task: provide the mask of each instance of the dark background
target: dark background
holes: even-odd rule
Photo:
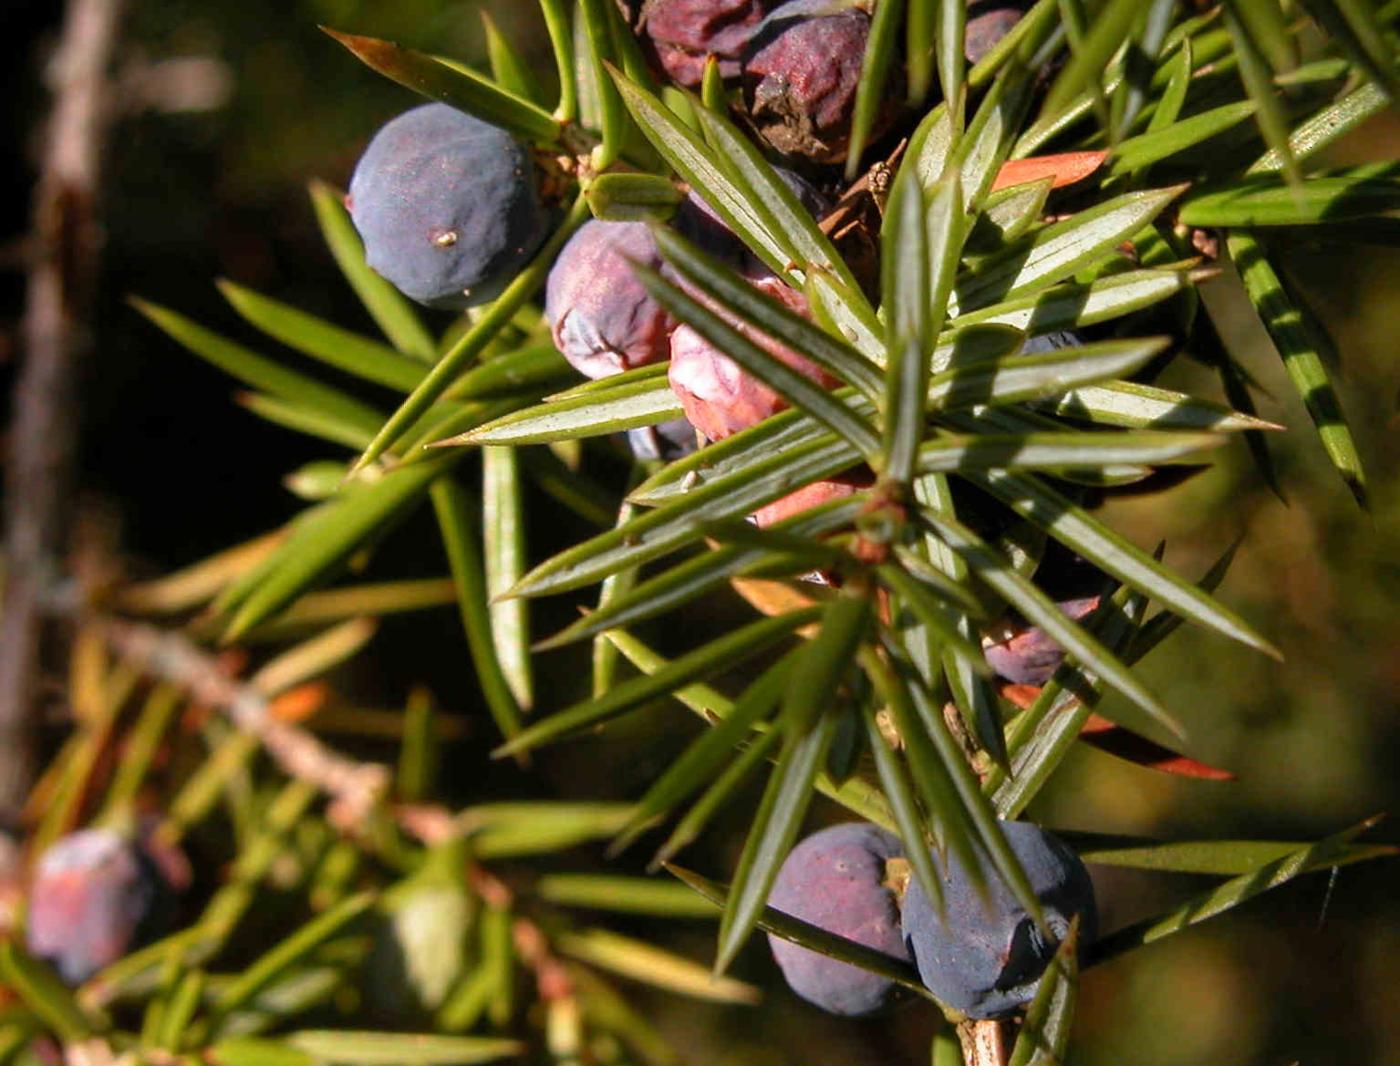
[[[253,344],[211,283],[221,275],[355,329],[373,330],[319,242],[304,186],[314,176],[343,185],[360,147],[381,120],[413,103],[408,94],[369,73],[315,28],[317,23],[384,36],[472,61],[481,59],[477,5],[418,0],[388,4],[303,0],[132,3],[122,55],[124,81],[104,203],[107,236],[93,356],[81,370],[80,509],[111,518],[129,570],[147,574],[181,565],[280,524],[300,506],[279,479],[331,449],[267,425],[232,403],[230,381],[177,348],[124,304],[137,293]],[[1395,336],[1400,261],[1390,249],[1299,246],[1286,259],[1343,351],[1340,390],[1373,482],[1373,515],[1362,515],[1328,468],[1271,347],[1228,276],[1205,290],[1230,327],[1228,339],[1268,390],[1260,413],[1292,427],[1275,445],[1289,506],[1260,487],[1241,448],[1233,445],[1210,472],[1160,496],[1110,504],[1108,518],[1144,546],[1166,537],[1169,563],[1199,574],[1237,534],[1246,538],[1222,595],[1286,651],[1283,667],[1190,629],[1146,661],[1147,677],[1190,729],[1190,753],[1237,771],[1236,783],[1210,785],[1169,779],[1084,751],[1072,757],[1033,814],[1051,825],[1166,836],[1316,838],[1375,812],[1400,807],[1396,770],[1400,697],[1400,561]],[[1329,896],[1326,875],[1310,876],[1223,919],[1090,973],[1083,982],[1074,1063],[1400,1063],[1400,886],[1393,861],[1342,870]],[[452,612],[386,623],[369,657],[341,682],[362,703],[400,706],[409,683],[424,680],[462,721],[466,737],[447,751],[446,787],[460,800],[519,795],[634,798],[693,727],[672,704],[607,737],[548,754],[530,776],[486,763],[490,737]],[[837,1023],[792,1000],[757,941],[738,969],[771,992],[759,1011],[720,1011],[637,992],[690,1063],[850,1063],[924,1062],[932,1019],[917,1011],[874,1023]],[[39,79],[60,13],[57,3],[0,5],[0,374],[7,385],[13,366],[35,139],[47,102]],[[1104,874],[1099,888],[1108,929],[1151,912],[1203,884],[1189,879]],[[440,574],[445,569],[429,522],[400,530],[375,564],[375,576]],[[174,112],[154,106],[133,87],[169,59],[185,60],[207,109]],[[1400,124],[1386,115],[1339,148],[1337,159],[1394,158]],[[582,689],[584,664],[575,656],[547,657],[537,680],[554,706]],[[712,873],[731,869],[742,829],[742,804],[691,862]],[[500,25],[541,61],[542,30],[530,4],[493,4]],[[585,531],[551,511],[530,530],[536,558]],[[713,948],[708,929],[649,929],[704,959]],[[570,618],[570,604],[551,600],[537,610],[536,631],[546,633]],[[1172,383],[1212,391],[1186,367]],[[732,608],[721,603],[714,617],[686,624],[723,624]]]

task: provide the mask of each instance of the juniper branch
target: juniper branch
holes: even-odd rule
[[[218,659],[178,633],[138,623],[105,618],[99,625],[108,642],[120,653],[145,664],[147,671],[188,691],[196,700],[224,711],[236,727],[254,735],[286,774],[315,786],[333,801],[337,821],[343,829],[358,826],[388,792],[390,776],[386,766],[354,760],[332,749],[309,732],[274,715],[266,698],[256,689],[229,676],[221,669]]]

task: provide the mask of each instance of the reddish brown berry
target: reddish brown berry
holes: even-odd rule
[[[759,509],[752,516],[758,526],[764,528],[831,501],[848,497],[870,486],[874,480],[868,468],[862,467],[857,470],[811,483]]]
[[[31,884],[26,943],[31,954],[49,960],[66,983],[77,985],[120,958],[138,942],[167,886],[153,860],[139,845],[111,829],[90,828],[62,837],[40,856]]]
[[[690,326],[680,325],[671,336],[670,384],[691,424],[711,441],[720,440],[760,422],[788,406],[778,393],[743,370]],[[750,327],[736,323],[737,329],[778,358],[824,388],[835,387],[837,380],[806,358]],[[804,315],[808,310],[805,298],[772,274],[753,281],[755,287]]]
[[[569,239],[550,270],[546,287],[545,311],[556,347],[575,368],[590,378],[601,378],[669,358],[669,337],[676,323],[636,277],[634,263],[659,270],[689,289],[681,278],[664,264],[651,231],[645,223],[593,220],[587,222]],[[674,228],[703,249],[748,274],[767,271],[700,196],[691,191],[671,220]],[[779,168],[777,172],[814,216],[820,214],[826,203],[821,194],[801,177]]]
[[[973,0],[968,6],[964,37],[966,57],[969,63],[975,64],[988,54],[1012,29],[1030,6],[1029,0]]]
[[[870,26],[869,14],[856,7],[834,10],[830,0],[790,0],[768,16],[754,34],[745,53],[741,72],[746,105],[755,127],[778,152],[824,164],[844,160],[850,140],[855,98]],[[876,135],[894,112],[888,110],[877,122]],[[897,99],[897,89],[886,93],[890,101]]]
[[[817,832],[796,845],[781,866],[768,901],[776,909],[899,960],[911,960],[899,922],[898,902],[888,883],[887,862],[904,854],[898,837],[870,823],[844,823]],[[869,1016],[894,1005],[899,997],[899,989],[890,979],[769,934],[770,950],[795,994],[831,1013],[849,1017]]]
[[[566,244],[551,269],[547,282],[545,308],[556,346],[574,368],[590,378],[602,378],[664,359],[669,355],[669,336],[675,322],[634,275],[633,262],[657,268],[662,264],[653,236],[645,223],[592,220],[584,224]]]
[[[642,9],[640,31],[651,47],[660,66],[675,81],[688,87],[700,85],[707,56],[713,55],[717,58],[721,75],[728,79],[738,75],[740,56],[764,16],[774,5],[772,0],[647,0]]]

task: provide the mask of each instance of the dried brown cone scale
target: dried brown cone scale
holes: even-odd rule
[[[693,328],[682,324],[671,334],[670,384],[691,424],[711,441],[720,440],[755,425],[788,406],[776,391],[747,373]],[[736,324],[737,328],[776,357],[824,388],[832,388],[839,382],[808,359],[747,326]],[[756,288],[800,313],[807,314],[806,298],[771,274],[751,282]]]

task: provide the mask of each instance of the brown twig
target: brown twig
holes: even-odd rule
[[[57,570],[55,557],[62,537],[74,435],[71,395],[76,362],[90,343],[88,317],[100,246],[96,206],[111,94],[105,90],[124,0],[70,0],[59,46],[52,65],[55,100],[33,207],[32,254],[21,333],[25,358],[14,389],[10,453],[5,473],[8,508],[5,526],[6,583],[0,633],[0,813],[17,811],[35,772],[30,736],[43,600]]]
[[[1006,1066],[1010,1054],[1006,1044],[1004,1023],[994,1020],[964,1022],[957,1028],[966,1066]]]
[[[343,828],[359,828],[389,789],[389,771],[382,765],[354,760],[330,748],[306,730],[273,715],[268,699],[255,688],[229,677],[216,658],[181,635],[142,624],[110,619],[99,623],[108,641],[119,653],[144,663],[148,672],[184,689],[197,701],[223,711],[237,727],[255,736],[285,773],[315,786],[332,800],[332,819]]]

